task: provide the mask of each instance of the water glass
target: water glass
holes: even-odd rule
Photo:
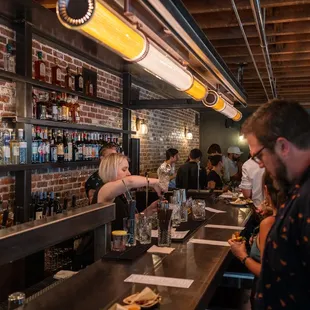
[[[138,233],[138,237],[140,242],[140,244],[150,244],[151,242],[152,223],[152,219],[151,217],[147,217],[143,214],[142,213],[139,217]]]
[[[121,252],[126,250],[126,244],[128,236],[126,231],[122,230],[115,230],[117,231],[112,231],[112,248],[111,246],[112,251],[116,251]]]
[[[25,301],[25,294],[21,292],[17,292],[10,294],[8,297],[8,308],[9,310],[16,309],[24,305]]]
[[[180,214],[181,222],[187,222],[188,220],[188,209],[187,204],[186,202],[182,202],[180,209]]]
[[[136,221],[135,219],[123,218],[123,229],[127,234],[127,241],[126,246],[130,247],[132,246],[136,246]]]
[[[206,205],[204,200],[194,200],[192,204],[192,219],[195,221],[204,221],[206,218],[206,213],[205,209]]]
[[[172,227],[176,227],[180,225],[181,221],[181,212],[180,207],[175,196],[171,196],[170,199],[170,203],[169,207],[173,210],[172,213]]]
[[[164,227],[158,224],[158,246],[161,247],[170,247],[171,245],[171,221],[168,221],[170,222],[166,224],[168,225]]]

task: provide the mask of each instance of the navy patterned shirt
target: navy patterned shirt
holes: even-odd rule
[[[94,190],[95,191],[103,185],[103,182],[99,175],[98,171],[96,171],[89,177],[85,184],[85,189],[87,197],[90,190]]]
[[[292,186],[286,203],[281,205],[278,211],[275,222],[268,235],[263,258],[262,269],[257,288],[256,299],[257,309],[265,309],[269,310],[282,309],[310,309],[310,168],[309,166],[300,180]]]

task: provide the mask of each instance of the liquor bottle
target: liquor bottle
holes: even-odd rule
[[[56,197],[54,201],[54,212],[57,214],[62,213],[62,208],[60,202],[60,194],[58,193],[57,192]]]
[[[76,123],[80,123],[80,106],[77,101],[76,103],[75,101],[74,106],[74,122]]]
[[[16,136],[14,132],[12,132],[11,137],[10,143],[11,161],[12,164],[19,164],[20,159],[19,148],[19,142],[16,138]]]
[[[26,164],[27,162],[27,143],[24,139],[24,130],[22,129],[18,129],[18,135],[19,149],[19,153],[20,157],[19,160],[19,164]]]
[[[7,45],[6,43],[4,54],[4,70],[7,71],[16,73],[15,72],[15,57],[13,51],[12,45],[8,43]]]
[[[68,97],[67,95],[66,105],[68,110],[67,111],[68,116],[66,117],[68,117],[67,121],[70,123],[74,122],[73,121],[73,112],[72,114],[73,106],[73,99],[71,95],[69,95]]]
[[[77,144],[77,132],[74,132],[72,135],[72,161],[77,161],[79,160],[79,156]]]
[[[66,197],[64,197],[64,201],[63,208],[62,212],[65,213],[67,212],[68,206],[68,198]]]
[[[83,92],[84,88],[84,81],[82,73],[82,71],[83,70],[79,69],[78,68],[77,73],[75,76],[75,90],[79,92]]]
[[[40,144],[42,140],[40,136],[40,129],[41,128],[37,127],[33,130],[35,131],[35,136],[33,137],[32,146],[32,163],[39,163],[39,144]]]
[[[67,141],[68,147],[68,160],[69,162],[73,161],[73,141],[72,134],[68,133]]]
[[[60,130],[58,130],[57,137],[57,143],[56,141],[57,149],[57,161],[61,163],[64,162],[64,149],[63,136]]]
[[[94,89],[93,84],[89,79],[85,84],[85,91],[86,95],[91,96],[95,95],[94,94]]]
[[[62,117],[62,110],[61,99],[60,94],[57,94],[56,99],[57,108],[58,112],[58,121],[62,121],[63,120]]]
[[[1,225],[1,229],[5,229],[6,228],[9,214],[9,211],[7,207],[3,209],[2,221]]]
[[[61,69],[58,65],[58,62],[56,57],[54,60],[55,64],[53,65],[51,69],[52,73],[52,84],[56,85],[61,86]]]
[[[35,61],[35,79],[40,80],[44,82],[45,82],[45,78],[46,70],[45,62],[43,60],[43,55],[41,51],[38,51],[37,56],[38,56],[38,60]]]
[[[67,132],[64,132],[63,138],[64,154],[64,161],[67,162],[68,162],[68,136]]]
[[[44,205],[43,204],[43,192],[40,192],[39,195],[39,197],[36,203],[35,210],[35,220],[38,220],[43,218]]]
[[[50,142],[50,161],[56,163],[58,159],[57,158],[57,148],[56,141],[55,132],[56,131],[52,130]]]
[[[57,99],[57,97],[55,92],[52,92],[51,96],[52,112],[52,120],[54,121],[58,121],[58,107],[56,97]]]
[[[65,83],[65,87],[70,90],[74,90],[74,78],[71,71],[69,67],[66,68]]]
[[[36,105],[37,107],[37,118],[39,119],[46,120],[47,118],[47,104],[48,100],[47,93],[42,93],[38,95],[40,96],[39,97]]]
[[[36,202],[35,200],[36,196],[35,198],[35,193],[32,193],[31,196],[31,200],[29,204],[29,221],[33,221],[35,218],[35,202]]]
[[[82,155],[83,153],[83,159],[84,161],[88,160],[88,152],[87,137],[86,133],[84,131],[83,136],[83,145],[82,143],[83,150]]]
[[[4,160],[4,164],[10,164],[11,162],[11,156],[10,143],[11,137],[9,129],[7,127],[7,123],[3,123],[4,130],[3,131],[3,146]]]
[[[79,161],[80,161],[84,160],[83,159],[84,143],[82,142],[81,135],[82,134],[78,133],[77,142],[76,144],[78,149],[78,158],[75,159]]]
[[[46,127],[43,131],[43,138],[42,136],[43,142],[43,153],[44,161],[42,162],[49,162],[50,160],[50,142],[48,130]]]
[[[37,104],[38,98],[34,90],[32,93],[32,117],[36,119],[37,117],[38,119],[37,110]]]
[[[50,212],[50,216],[52,216],[56,213],[55,210],[56,212],[55,208],[55,204],[54,197],[55,199],[54,192],[50,192],[49,206]]]
[[[0,131],[0,165],[3,165],[4,163],[4,135],[2,131]]]
[[[67,122],[69,121],[69,107],[67,103],[67,98],[66,93],[62,93],[61,95],[60,106],[61,104],[62,118],[61,116],[62,120],[62,121]]]
[[[45,149],[45,144],[43,140],[43,129],[42,131],[40,127],[37,127],[37,134],[36,139],[38,142],[38,162],[40,163],[44,163],[45,161],[45,153],[44,155]]]
[[[50,216],[49,201],[49,194],[46,192],[44,192],[43,195],[43,218],[48,218],[46,217]]]

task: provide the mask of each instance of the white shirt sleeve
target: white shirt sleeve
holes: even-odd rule
[[[242,189],[252,190],[253,186],[252,178],[250,176],[248,168],[248,165],[245,163],[242,167],[242,176],[241,183],[239,187]]]

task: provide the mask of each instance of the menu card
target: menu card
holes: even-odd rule
[[[144,275],[136,274],[132,274],[127,278],[123,281],[126,282],[139,283],[151,285],[165,286],[170,287],[185,288],[189,288],[194,281],[194,280],[185,279],[179,278],[164,277],[156,276]]]
[[[191,243],[204,244],[209,245],[226,246],[230,246],[227,241],[208,240],[204,239],[192,239],[188,241]]]
[[[244,228],[245,227],[238,226],[234,226],[218,225],[212,224],[208,224],[204,226],[207,228],[215,228],[224,229],[239,230],[243,230]]]
[[[217,213],[226,213],[226,211],[215,209],[210,207],[206,207],[205,209],[210,212]]]
[[[177,231],[173,229],[171,231],[171,239],[183,239],[189,232],[189,230],[185,231]],[[151,234],[152,238],[158,238],[158,230],[152,230]]]

